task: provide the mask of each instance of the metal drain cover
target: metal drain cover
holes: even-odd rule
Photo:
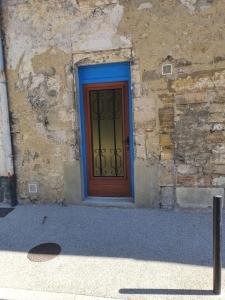
[[[30,261],[37,262],[43,262],[48,261],[54,258],[61,253],[61,248],[59,244],[53,243],[42,243],[44,244],[40,244],[34,247],[29,251],[27,256]]]

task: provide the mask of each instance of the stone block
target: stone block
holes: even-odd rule
[[[135,172],[134,176],[135,182],[134,187],[135,185],[135,206],[138,207],[153,207],[157,205],[158,206],[159,197],[160,189],[159,191],[158,178],[158,165],[156,164],[147,165],[145,161],[141,159],[136,159],[135,161],[134,168]]]
[[[135,70],[136,69],[132,68],[132,79],[133,83],[139,83],[141,80],[139,69]]]
[[[177,178],[177,185],[188,186],[196,186],[198,182],[198,176],[196,175],[178,175]]]
[[[64,195],[66,202],[66,203],[73,204],[79,204],[82,202],[83,198],[82,192],[82,188],[81,173],[80,164],[77,160],[73,162],[65,162],[64,165]]]
[[[224,111],[224,104],[220,103],[211,103],[209,107],[209,112],[212,113],[220,113]]]
[[[133,97],[137,97],[135,98],[140,97],[142,96],[142,91],[141,84],[137,83],[136,83],[134,84],[133,85]]]
[[[138,127],[140,123],[141,128],[143,123],[146,124],[150,122],[154,119],[156,118],[156,108],[155,99],[153,98],[154,99],[147,97],[140,97],[135,100],[134,107],[137,111],[135,113],[134,118],[135,116],[135,121],[137,124]]]
[[[175,113],[176,117],[179,116],[180,116],[184,115],[187,111],[188,108],[187,105],[182,105],[184,104],[181,105],[177,104],[175,109]]]
[[[156,132],[148,131],[146,129],[145,149],[146,147],[146,158],[149,159],[153,159],[153,160],[157,157],[158,159],[159,147],[159,138]]]
[[[172,209],[174,206],[175,200],[176,194],[175,196],[175,191],[174,187],[161,187],[160,202],[160,208],[167,209]]]
[[[213,178],[212,182],[213,186],[216,186],[225,187],[225,176],[221,176]]]
[[[139,158],[145,159],[146,157],[146,147],[145,143],[146,141],[146,137],[145,133],[140,133],[139,131],[138,135],[136,132],[135,137],[135,143],[136,157]]]
[[[218,144],[216,143],[221,143],[225,142],[225,137],[223,133],[224,132],[214,132],[207,135],[207,142],[209,143],[213,143]]]
[[[224,145],[218,145],[212,149],[212,153],[211,158],[210,160],[211,164],[225,165],[225,149]]]
[[[211,169],[211,173],[214,174],[221,174],[221,175],[225,174],[225,165],[212,165]]]
[[[212,180],[211,175],[200,175],[198,178],[197,186],[198,185],[200,187],[206,187],[211,186],[212,182]]]
[[[207,89],[220,88],[224,87],[224,81],[225,83],[224,77],[224,73],[222,72],[214,73],[212,77],[210,73],[211,72],[203,72],[202,74],[198,74],[196,73],[188,76],[184,78],[180,78],[174,81],[171,86],[172,90],[180,93],[186,91],[184,92],[189,92],[191,93],[196,92],[196,93],[200,92],[204,93]]]
[[[152,91],[154,91],[158,92],[160,89],[160,91],[165,90],[167,90],[168,86],[167,82],[164,78],[160,78],[160,79],[157,80],[157,79],[149,81],[148,80],[149,87],[150,87]]]
[[[161,152],[161,157],[160,155],[161,160],[172,160],[174,156],[174,152],[173,148],[163,148]]]
[[[174,109],[172,108],[163,108],[159,109],[159,117],[160,129],[167,132],[167,129],[171,129],[174,128]]]
[[[172,140],[171,135],[167,134],[161,134],[160,137],[160,146],[165,147],[169,147],[173,144]]]
[[[206,102],[208,101],[207,98],[207,94],[204,92],[196,92],[194,93],[187,93],[180,95],[175,96],[175,101],[178,105],[189,104],[194,104]]]
[[[166,161],[161,161],[161,163],[159,169],[159,182],[160,186],[174,186],[175,178],[175,170],[174,161],[164,160]]]
[[[164,108],[166,107],[170,107],[173,106],[174,102],[174,96],[170,94],[162,94],[160,95],[159,96],[159,97],[163,104]]]
[[[195,166],[184,164],[179,164],[177,167],[177,171],[179,174],[186,175],[192,175],[197,173],[197,168]]]
[[[177,187],[176,190],[176,200],[179,207],[186,208],[205,208],[212,207],[213,203],[213,197],[217,195],[220,195],[224,197],[224,189],[222,188],[201,188],[197,187],[193,188],[189,187]]]
[[[223,123],[225,119],[223,111],[220,112],[210,113],[208,121],[210,123]]]
[[[145,83],[145,81],[155,80],[160,78],[160,75],[154,70],[150,71],[144,71],[142,75],[142,79]]]

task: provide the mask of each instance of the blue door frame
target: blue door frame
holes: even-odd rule
[[[81,66],[78,68],[79,82],[80,119],[81,133],[81,154],[82,158],[83,180],[83,193],[85,198],[88,198],[87,187],[86,162],[86,156],[85,133],[84,115],[83,94],[83,85],[93,83],[102,83],[124,81],[128,81],[129,89],[129,113],[130,135],[130,159],[131,167],[130,165],[131,173],[131,189],[132,197],[134,197],[134,159],[133,126],[133,112],[131,86],[131,77],[130,62],[124,62],[122,63],[118,63],[102,64],[85,66]]]

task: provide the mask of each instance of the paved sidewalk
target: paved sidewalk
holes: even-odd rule
[[[218,297],[212,296],[212,212],[174,212],[157,210],[75,207],[62,207],[54,205],[23,205],[15,208],[15,210],[5,217],[0,219],[0,299],[15,299],[13,295],[18,295],[26,299],[21,293],[26,293],[30,300],[37,300],[39,296],[45,299],[49,292],[58,293],[57,297],[64,295],[64,299],[82,300],[78,297],[104,297],[120,299],[216,299],[225,299],[225,296]],[[54,242],[60,244],[62,251],[60,255],[50,261],[41,263],[33,262],[27,259],[27,252],[35,245],[47,242]],[[225,289],[225,274],[223,270],[223,286]],[[20,293],[14,289],[21,289]]]

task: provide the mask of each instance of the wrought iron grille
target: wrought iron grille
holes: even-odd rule
[[[124,176],[124,165],[123,142],[123,108],[122,89],[113,89],[111,90],[95,90],[89,91],[89,96],[91,117],[92,149],[93,172],[93,176],[98,177],[115,177]]]

